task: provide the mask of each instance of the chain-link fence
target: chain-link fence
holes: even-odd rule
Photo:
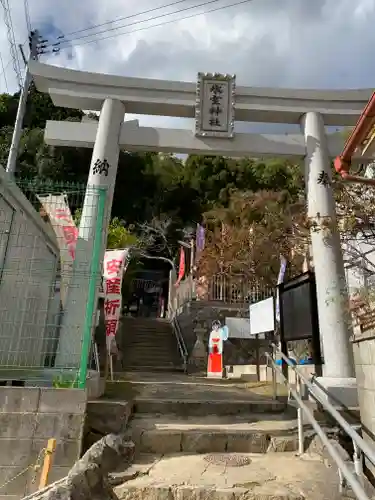
[[[85,195],[86,186],[81,184],[18,180],[14,183],[1,170],[0,175],[0,382],[16,381],[23,384],[52,383],[62,386],[84,385],[93,325],[96,312],[97,290],[101,272],[100,265],[104,223],[105,191],[92,188],[86,193],[88,212],[82,217],[79,231],[77,226]]]

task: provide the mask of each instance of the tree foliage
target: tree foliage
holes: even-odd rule
[[[228,207],[215,209],[205,214],[205,220],[209,229],[207,235],[206,244],[199,263],[200,274],[208,276],[217,274],[243,277],[248,282],[261,282],[267,285],[274,285],[279,271],[281,254],[295,264],[300,264],[303,258],[307,235],[304,225],[304,205],[295,200],[285,191],[276,192],[263,190],[258,192],[244,191],[234,191],[231,196]]]
[[[375,238],[375,192],[372,186],[356,184],[352,184],[336,181],[335,185],[336,209],[339,229],[342,246],[345,251],[345,258],[348,264],[353,267],[359,269],[368,276],[374,275],[375,271],[375,265],[369,255],[374,251],[373,242]],[[368,169],[367,174],[373,176],[374,172]]]

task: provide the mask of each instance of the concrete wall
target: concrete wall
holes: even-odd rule
[[[352,339],[355,365],[360,413],[364,439],[375,446],[375,330],[355,333]],[[375,466],[366,462],[367,467],[375,478]]]
[[[53,457],[53,465],[49,479],[50,483],[65,476],[78,458],[80,454],[86,407],[86,391],[75,389],[58,389],[7,387],[0,387],[0,486],[20,473],[20,476],[13,480],[7,485],[0,489],[0,499],[17,499],[37,489],[39,484],[40,470],[36,475],[36,481],[32,483],[34,471],[30,469],[23,473],[22,471],[35,463],[38,455],[47,444],[48,438],[55,438],[57,442],[57,447]]]
[[[226,317],[246,317],[247,310],[240,305],[229,305],[218,302],[192,301],[183,307],[178,317],[178,321],[190,356],[190,365],[197,365],[200,369],[204,369],[207,361],[207,346],[213,320],[220,320],[224,325]],[[256,363],[256,355],[257,341],[254,339],[229,339],[224,346],[224,365],[245,365]],[[269,341],[265,340],[259,340],[259,351],[261,364],[265,362],[264,353],[268,349]],[[194,345],[198,337],[201,339],[205,347],[204,353],[201,349],[199,354],[193,351]],[[198,355],[201,359],[196,359]]]
[[[56,336],[56,332],[46,327],[56,323],[53,312],[57,313],[54,300],[56,276],[59,257],[59,251],[52,227],[46,224],[17,186],[5,174],[4,170],[0,167],[0,367],[24,366],[35,367],[44,365],[44,355],[47,350],[47,336]]]

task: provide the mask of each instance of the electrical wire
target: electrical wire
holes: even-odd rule
[[[11,64],[12,60],[9,61],[5,67],[4,64],[3,58],[1,52],[0,53],[0,61],[2,70],[1,75],[2,76],[3,76],[7,93],[9,94],[9,89],[6,74],[6,68]]]
[[[2,5],[4,13],[4,22],[6,26],[7,30],[7,34],[13,66],[16,76],[19,87],[21,88],[22,84],[21,66],[19,61],[17,48],[16,44],[14,31],[10,8],[8,0],[0,0],[0,2]]]
[[[29,0],[24,0],[24,7],[26,24],[27,28],[27,32],[29,33],[31,32],[31,28],[30,11],[28,1]]]
[[[175,11],[169,13],[165,13],[155,16],[150,17],[142,20],[136,21],[116,27],[112,27],[92,34],[87,34],[77,37],[66,40],[64,38],[63,42],[69,43],[73,41],[79,40],[90,37],[107,33],[132,26],[144,23],[151,21],[169,16],[175,14],[177,14],[193,9],[206,6],[221,1],[221,0],[207,0],[200,4],[182,8]]]
[[[109,39],[149,29],[162,26],[181,21],[193,18],[202,15],[227,9],[233,7],[241,5],[252,2],[254,0],[242,0],[232,4],[196,13],[191,14],[177,19],[174,19],[163,22],[149,26],[138,28],[128,31],[103,37],[95,38],[97,39],[75,43],[74,46],[80,46]],[[60,49],[69,48],[69,44],[61,47]],[[60,45],[58,42],[52,45]],[[60,43],[63,44],[63,42]]]
[[[121,17],[113,20],[91,26],[92,27],[85,28],[61,35],[57,38],[64,38],[67,36],[69,36],[95,29],[111,24],[125,20],[140,16],[176,5],[180,4],[185,2],[187,0],[178,0],[171,3],[167,4],[140,12],[126,16]]]

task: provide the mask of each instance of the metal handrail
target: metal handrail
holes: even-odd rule
[[[280,351],[276,345],[273,345],[279,353],[282,358],[287,364],[287,365],[293,369],[299,379],[302,380],[315,400],[319,402],[337,422],[365,455],[375,466],[375,449],[370,446],[350,425],[326,398],[322,398],[322,395],[316,392],[316,388],[306,376],[302,374],[290,360]]]
[[[325,446],[338,467],[342,475],[351,487],[354,493],[359,500],[370,500],[361,483],[352,472],[341,457],[330,441],[325,432],[314,417],[311,411],[302,400],[300,394],[290,385],[288,380],[284,375],[282,371],[268,353],[266,353],[267,358],[269,359],[274,370],[280,374],[285,381],[288,386],[289,384],[289,391],[299,406],[315,431]],[[288,359],[287,364],[294,368],[294,366]],[[299,426],[299,433],[303,429],[303,425]],[[299,375],[298,371],[295,372]]]
[[[178,347],[183,363],[184,372],[186,373],[187,369],[188,357],[188,351],[181,330],[180,326],[177,319],[177,311],[180,306],[177,299],[176,292],[177,292],[174,288],[175,280],[174,275],[176,274],[171,272],[169,280],[169,287],[170,291],[168,299],[168,305],[167,316],[171,324],[177,341]]]
[[[181,357],[183,361],[183,365],[184,371],[185,373],[187,371],[188,353],[184,339],[177,319],[175,313],[174,315],[171,322],[176,338]]]

